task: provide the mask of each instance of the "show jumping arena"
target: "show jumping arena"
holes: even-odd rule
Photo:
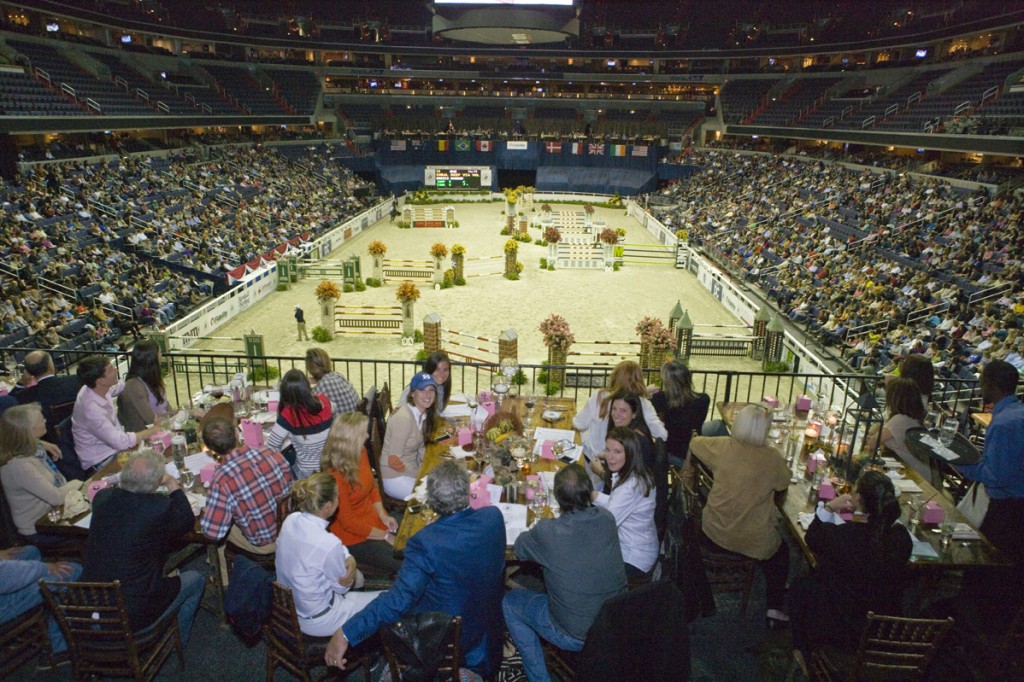
[[[623,209],[595,207],[594,224],[626,230],[627,260],[618,272],[601,269],[563,268],[550,271],[539,269],[540,258],[550,258],[549,247],[519,242],[517,259],[525,265],[519,281],[509,281],[502,276],[504,246],[509,237],[499,233],[506,221],[504,201],[454,204],[458,229],[400,228],[385,217],[352,238],[321,262],[323,272],[339,272],[341,262],[353,255],[361,256],[362,279],[374,276],[367,245],[375,239],[387,245],[386,269],[401,269],[399,261],[414,261],[410,269],[428,269],[431,245],[440,241],[450,249],[455,243],[465,245],[465,285],[436,291],[431,279],[419,276],[414,280],[421,293],[414,310],[415,328],[421,330],[423,318],[434,311],[441,316],[441,327],[492,339],[511,328],[518,333],[519,363],[537,365],[548,358],[538,326],[552,312],[565,317],[578,342],[630,343],[639,340],[634,327],[645,316],[657,317],[667,324],[671,310],[679,300],[695,325],[735,325],[739,322],[686,269],[677,269],[669,258],[649,262],[629,262],[629,248],[664,247]],[[264,336],[266,354],[274,356],[302,356],[311,345],[322,345],[332,357],[410,361],[421,344],[411,348],[396,334],[338,334],[330,343],[297,342],[293,308],[296,303],[304,309],[309,332],[320,323],[320,307],[313,293],[322,276],[312,273],[284,291],[276,292],[211,332],[210,336],[239,337],[253,329]],[[380,288],[367,287],[365,292],[343,293],[337,304],[354,313],[358,308],[391,316],[391,307],[400,305],[394,296],[401,280],[387,272],[386,283]],[[761,363],[744,357],[697,357],[690,360],[692,369],[759,371]],[[578,212],[583,206],[549,202],[554,212]],[[542,229],[531,226],[528,233],[535,239],[541,236]],[[199,342],[192,348],[208,348],[223,344]],[[576,241],[576,230],[571,227],[562,233]],[[594,364],[609,364],[609,357],[594,357]],[[572,357],[572,364],[587,364],[585,357]],[[542,200],[533,200],[534,211],[541,212]],[[340,286],[341,276],[330,276]],[[450,254],[445,260],[445,268],[450,267]]]

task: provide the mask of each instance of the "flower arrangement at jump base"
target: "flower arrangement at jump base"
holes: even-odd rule
[[[554,226],[545,228],[543,235],[543,240],[549,244],[558,244],[561,240],[561,235],[558,229]]]
[[[671,358],[671,353],[676,349],[676,341],[672,330],[664,325],[660,319],[646,316],[635,326],[635,331],[640,337],[641,344],[640,361],[641,367],[645,369],[660,367],[664,361]]]
[[[465,246],[461,244],[454,244],[451,249],[452,259],[452,264],[454,272],[454,285],[461,286],[466,284],[464,273],[464,265],[466,250]]]
[[[518,280],[523,268],[522,264],[517,261],[518,245],[518,241],[514,239],[508,239],[504,245],[505,261],[504,278],[511,280]]]
[[[613,245],[618,244],[619,236],[616,230],[611,228],[604,228],[598,235],[598,240],[604,244],[609,245]]]
[[[337,300],[341,295],[341,290],[333,281],[324,279],[318,284],[315,290],[315,295],[319,303],[323,303],[332,299]]]
[[[564,367],[567,363],[568,350],[574,342],[575,338],[566,319],[556,314],[552,314],[541,322],[539,329],[543,336],[543,342],[548,349],[548,366],[546,393],[550,395],[557,393],[564,381]]]
[[[443,258],[447,256],[449,252],[447,246],[444,244],[439,242],[433,244],[430,248],[429,252],[432,257],[437,258]]]
[[[378,287],[382,285],[383,281],[383,258],[387,251],[387,245],[378,240],[372,240],[368,246],[368,252],[372,260],[372,267],[373,277],[367,279],[366,284],[369,286]]]
[[[396,299],[401,303],[402,311],[402,331],[403,337],[413,337],[415,331],[413,321],[414,302],[420,298],[421,293],[416,285],[411,281],[403,281],[396,290]]]
[[[335,326],[335,303],[340,297],[342,293],[337,284],[330,280],[324,279],[317,286],[314,293],[320,306],[321,324],[317,326],[320,331],[315,331],[315,336],[319,337],[318,341],[322,342],[332,340]]]

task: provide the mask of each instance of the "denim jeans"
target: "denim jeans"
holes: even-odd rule
[[[508,630],[522,657],[525,672],[529,682],[549,682],[551,678],[547,670],[541,640],[543,639],[562,649],[569,651],[580,651],[584,644],[584,640],[579,640],[565,633],[552,621],[548,605],[548,595],[525,589],[513,589],[505,595],[502,604],[504,616]]]
[[[165,611],[155,622],[158,622],[168,613],[178,610],[178,621],[180,638],[183,646],[187,646],[194,619],[198,610],[205,587],[205,578],[199,571],[189,570],[179,573],[181,585],[178,595]],[[152,626],[142,629],[138,634],[146,633]]]
[[[0,595],[0,623],[9,622],[43,602],[43,598],[37,583],[34,582],[18,590]],[[67,644],[56,620],[51,615],[48,619],[48,635],[53,653],[59,653],[67,650]],[[20,554],[15,559],[25,561],[40,561],[41,557],[39,550],[33,546],[26,546],[21,548]],[[83,570],[80,565],[72,563],[72,574],[66,578],[62,578],[46,575],[45,580],[56,582],[73,582],[79,579]]]

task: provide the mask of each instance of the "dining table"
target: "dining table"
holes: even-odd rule
[[[526,397],[521,396],[505,397],[497,411],[515,415],[522,423],[529,423],[533,428],[544,427],[555,429],[573,430],[572,421],[577,409],[574,399],[560,397],[536,398],[534,406],[528,410]],[[427,445],[417,478],[418,488],[430,471],[447,459],[452,459],[451,449],[457,445],[456,430],[470,427],[470,416],[448,417],[435,438]],[[429,523],[431,512],[424,504],[420,510],[413,513],[407,508],[398,529],[394,545],[395,557],[400,558],[409,539]],[[529,465],[532,473],[557,471],[566,465],[558,459],[547,459],[539,457]],[[520,470],[517,474],[516,499],[507,499],[503,491],[500,503],[526,504],[523,474]],[[471,458],[459,459],[465,463],[473,478],[477,476],[476,463]],[[536,517],[533,508],[527,508],[527,526],[531,525]],[[512,562],[515,558],[510,544],[506,552],[506,558]],[[553,513],[549,506],[538,512],[544,515]],[[574,443],[578,445],[580,441],[579,433],[574,431]],[[451,403],[459,405],[460,401],[453,397]]]
[[[1007,566],[1010,560],[985,538],[956,508],[955,502],[942,494],[904,462],[890,458],[888,467],[900,498],[902,513],[901,520],[916,543],[910,564],[916,568],[946,570],[961,569],[971,566]],[[776,495],[776,506],[783,517],[785,526],[810,565],[816,567],[817,560],[805,541],[807,516],[815,511],[820,494],[819,479],[823,477],[807,470],[808,451],[803,442],[808,415],[784,405],[781,410],[786,416],[785,428],[794,438],[782,446],[792,457],[792,476],[788,488]],[[742,402],[719,402],[717,408],[728,427],[738,411],[750,403]],[[941,523],[955,523],[958,531],[953,540],[942,542]],[[942,522],[925,522],[921,509],[928,502],[942,511],[929,510],[929,518],[942,518]],[[853,484],[835,476],[833,489]],[[705,469],[700,474],[713,486],[710,472]],[[966,446],[960,444],[966,456],[970,456]]]

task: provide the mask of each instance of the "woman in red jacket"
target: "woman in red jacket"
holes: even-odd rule
[[[328,529],[338,537],[361,566],[370,565],[393,574],[397,572],[402,563],[394,557],[393,547],[398,522],[385,512],[364,445],[367,434],[367,416],[358,412],[342,413],[334,419],[321,455],[321,469],[335,477],[339,492],[337,512]]]

